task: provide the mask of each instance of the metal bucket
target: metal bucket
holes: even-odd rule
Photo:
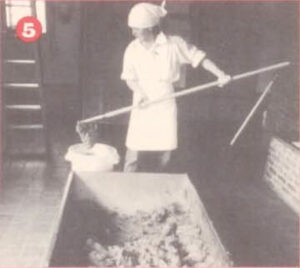
[[[66,155],[65,154],[65,159],[71,163],[73,171],[91,171],[95,172],[100,171],[112,171],[115,165],[119,163],[120,158],[117,151],[114,147],[104,144],[97,143],[92,148],[88,148],[83,144],[77,144],[70,146]]]

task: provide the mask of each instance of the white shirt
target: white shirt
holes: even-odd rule
[[[179,80],[180,76],[180,66],[184,64],[189,64],[196,68],[205,57],[205,53],[194,46],[189,44],[180,37],[178,36],[167,36],[161,32],[157,37],[153,46],[151,49],[144,48],[138,39],[133,40],[128,46],[124,54],[123,67],[123,71],[121,75],[121,80],[137,80],[141,82],[149,80],[163,81],[169,83],[173,83]]]
[[[196,68],[205,57],[205,53],[194,46],[190,45],[181,38],[177,36],[166,36],[161,32],[157,37],[153,46],[149,49],[144,48],[138,39],[131,42],[125,51],[123,65],[123,71],[120,79],[136,81],[150,100],[159,99],[174,92],[173,83],[180,79],[181,65],[189,64]],[[164,150],[173,150],[177,148],[177,111],[175,99],[170,99],[169,101],[163,102],[140,109],[136,109],[132,111],[130,119],[126,143],[127,147],[133,150],[155,151]],[[133,103],[136,104],[140,97],[138,92],[133,92]]]

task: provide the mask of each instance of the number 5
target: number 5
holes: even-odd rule
[[[23,30],[22,33],[23,37],[27,38],[31,38],[35,36],[36,32],[35,28],[34,27],[34,23],[30,22],[25,22],[23,26]]]

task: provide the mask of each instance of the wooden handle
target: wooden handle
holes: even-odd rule
[[[162,102],[171,99],[180,97],[186,95],[193,94],[191,93],[202,91],[219,85],[218,81],[208,83],[204,84],[187,89],[181,91],[176,93],[173,93],[163,98],[147,102],[144,105],[146,106]],[[115,117],[122,114],[130,112],[132,110],[140,107],[140,105],[133,105],[131,106],[123,107],[123,108],[108,112],[104,114],[92,117],[82,120],[78,121],[78,123],[89,123],[101,120],[106,118],[110,118]],[[235,81],[262,73],[283,68],[291,64],[289,62],[282,62],[280,63],[261,68],[240,74],[236,75],[232,77],[232,81]]]
[[[232,139],[230,143],[230,146],[233,146],[235,142],[241,134],[254,114],[266,96],[269,92],[273,84],[275,79],[273,79],[273,80],[269,82],[263,93],[262,93],[260,97],[247,116],[238,130]]]

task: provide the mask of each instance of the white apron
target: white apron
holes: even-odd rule
[[[158,151],[173,150],[177,148],[177,109],[175,99],[171,99],[163,102],[151,105],[147,107],[134,109],[131,113],[128,130],[126,144],[127,147],[132,150],[143,151]],[[174,92],[172,84],[161,82],[150,82],[149,80],[143,85],[141,85],[150,100],[154,100],[170,94]],[[133,104],[137,104],[140,98],[139,94],[135,93],[133,97]]]
[[[162,32],[156,38],[155,43],[151,49],[145,49],[140,43],[138,39],[132,41],[126,49],[123,62],[123,70],[121,75],[121,79],[130,81],[136,81],[151,101],[173,93],[173,83],[180,79],[180,74],[181,66],[187,64],[197,67],[204,58],[206,54],[194,46],[187,44],[182,38],[174,36],[167,37]],[[129,149],[139,151],[156,151],[173,150],[177,148],[177,111],[175,99],[174,99],[146,107],[133,110],[131,114],[127,136],[126,145]],[[133,100],[133,104],[137,104],[140,97],[137,93],[134,93]]]

